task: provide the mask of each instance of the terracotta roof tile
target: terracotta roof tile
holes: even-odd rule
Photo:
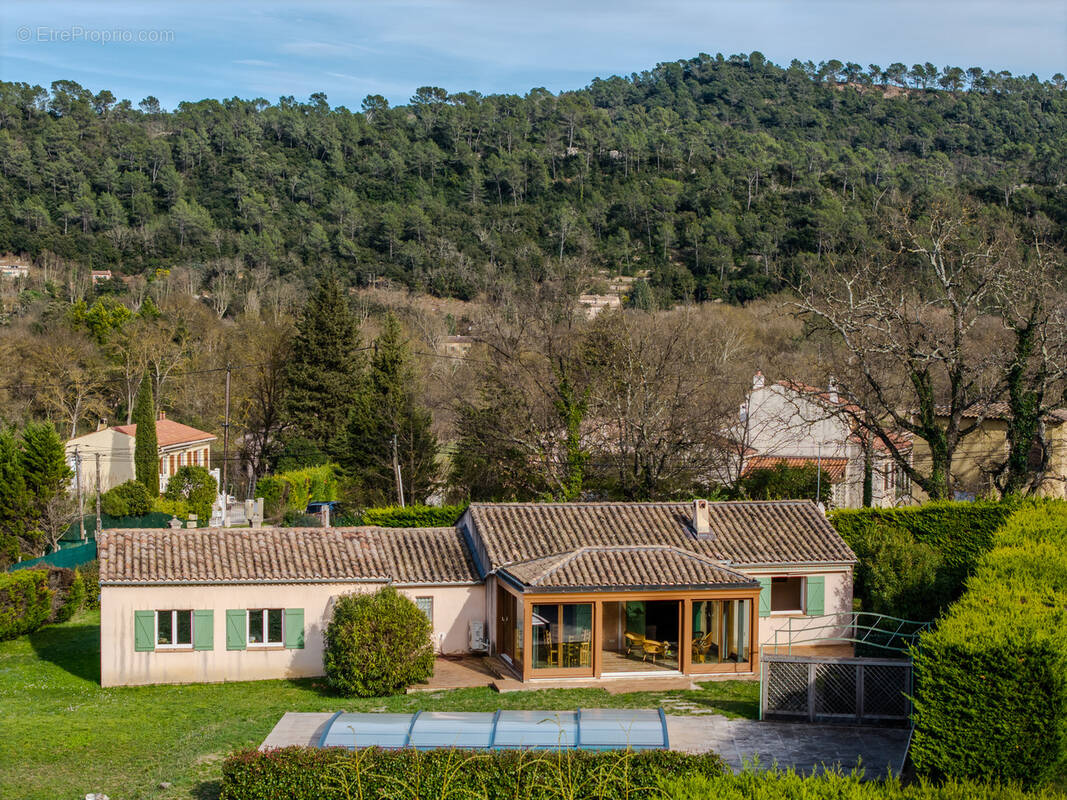
[[[704,556],[669,546],[626,546],[622,547],[586,547],[570,553],[559,554],[508,565],[502,570],[523,585],[545,591],[563,591],[584,588],[641,589],[722,585],[753,585],[753,579],[725,567]]]
[[[546,503],[472,504],[469,509],[474,538],[483,544],[487,572],[518,562],[573,551],[584,547],[667,546],[694,553],[731,566],[813,563],[853,563],[856,557],[826,519],[825,515],[810,501],[771,501],[763,502],[714,502],[709,504],[711,536],[697,536],[691,526],[692,506],[688,503]]]
[[[250,581],[273,581],[284,582],[373,580],[409,584],[434,583],[476,583],[479,579],[461,533],[455,528],[394,529],[390,528],[319,529],[263,529],[147,530],[103,530],[98,541],[101,582],[118,584],[174,582],[223,583]]]
[[[167,447],[172,445],[206,441],[213,441],[217,439],[216,435],[168,419],[156,420],[157,441],[159,447]],[[137,424],[114,426],[115,430],[130,436],[135,436]]]
[[[755,470],[770,469],[782,464],[788,467],[819,466],[833,484],[844,480],[848,459],[843,457],[824,457],[820,459],[812,457],[802,457],[754,456],[746,461],[742,474],[746,475]]]

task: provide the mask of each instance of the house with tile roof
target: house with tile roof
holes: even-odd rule
[[[83,492],[96,492],[96,456],[100,455],[100,488],[102,492],[135,478],[134,454],[137,424],[108,427],[101,426],[96,432],[69,439],[65,446],[68,463],[73,471],[78,457],[82,459],[81,480]],[[159,461],[160,491],[164,490],[170,477],[182,466],[200,466],[210,470],[210,445],[218,439],[215,435],[169,419],[162,410],[156,422]]]
[[[452,528],[214,529],[192,531],[106,530],[99,539],[101,602],[101,678],[104,685],[236,680],[322,675],[323,634],[338,596],[391,584],[414,601],[430,619],[438,652],[489,651],[501,668],[520,680],[721,674],[756,677],[761,645],[770,644],[788,627],[851,613],[853,554],[817,506],[808,501],[716,503],[700,499],[689,503],[522,503],[472,504]]]
[[[758,469],[772,468],[778,465],[819,467],[831,485],[831,505],[840,508],[855,508],[863,506],[864,482],[869,470],[871,485],[871,506],[890,507],[911,502],[911,487],[906,475],[880,441],[864,435],[858,422],[864,413],[840,397],[832,381],[826,390],[791,381],[767,382],[759,370],[754,376],[752,387],[741,409],[741,418],[734,435],[746,447],[738,471],[742,476]],[[911,453],[911,440],[901,435],[898,447],[904,452]]]
[[[964,411],[961,429],[966,431],[955,452],[951,469],[956,500],[972,500],[978,497],[995,497],[999,495],[995,478],[1008,456],[1007,434],[1011,411],[1007,402],[975,403]],[[1067,500],[1067,408],[1049,409],[1040,422],[1038,433],[1030,448],[1028,465],[1035,495]],[[918,438],[915,444],[916,463],[928,463],[930,456],[929,445]],[[939,406],[935,409],[940,423],[946,424],[949,417],[948,406]],[[916,488],[917,499],[926,500],[926,495]]]

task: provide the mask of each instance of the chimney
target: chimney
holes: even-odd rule
[[[752,389],[760,389],[764,388],[765,384],[765,379],[763,374],[761,370],[757,370],[753,377],[752,384]]]
[[[166,419],[166,412],[162,410],[160,410],[158,416],[158,420],[162,421]]]
[[[837,403],[839,399],[836,382],[832,375],[829,380],[828,389],[828,395],[830,403]]]
[[[698,536],[707,537],[711,536],[709,502],[705,499],[697,499],[693,501],[693,514],[692,523],[694,531]]]

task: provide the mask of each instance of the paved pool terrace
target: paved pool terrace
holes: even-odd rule
[[[260,746],[261,750],[295,745],[304,746],[464,747],[505,749],[528,748],[584,747],[594,749],[629,746],[639,750],[664,746],[680,752],[717,752],[735,772],[755,763],[762,769],[777,767],[809,774],[836,767],[848,771],[859,766],[872,778],[899,773],[910,737],[907,729],[774,722],[727,718],[718,715],[686,716],[665,714],[660,710],[584,709],[574,712],[546,711],[468,712],[423,712],[416,714],[344,714],[287,712]]]

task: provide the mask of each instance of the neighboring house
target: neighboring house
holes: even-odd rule
[[[96,455],[100,455],[100,490],[105,491],[135,478],[134,454],[137,425],[133,424],[103,428],[92,433],[70,439],[66,444],[67,462],[74,471],[77,455],[81,456],[81,483],[83,491],[96,492]],[[218,439],[213,434],[167,419],[164,412],[160,412],[156,425],[159,461],[160,491],[164,490],[170,477],[182,466],[201,466],[210,470],[210,444]]]
[[[584,308],[586,315],[589,319],[593,319],[605,310],[619,309],[622,305],[621,297],[617,294],[584,294],[579,296],[579,304]]]
[[[972,500],[978,497],[996,496],[998,492],[994,480],[994,474],[1007,457],[1007,430],[1010,411],[1007,403],[999,402],[972,407],[963,413],[963,427],[978,424],[977,429],[967,434],[960,442],[955,452],[951,470],[957,499]],[[1049,411],[1042,423],[1048,446],[1047,467],[1039,480],[1036,495],[1067,500],[1067,407]],[[918,463],[929,463],[930,453],[928,444],[918,437],[915,442],[915,458]],[[1031,451],[1030,464],[1035,473],[1040,471],[1043,460],[1042,445],[1036,441]],[[948,413],[947,408],[938,408],[940,422],[947,423]],[[926,496],[916,488],[916,495],[922,500]]]
[[[323,634],[338,595],[392,584],[416,602],[431,619],[436,649],[451,654],[486,647],[521,679],[725,673],[753,677],[758,674],[759,648],[794,620],[851,613],[854,556],[817,507],[808,501],[713,503],[701,499],[690,503],[472,504],[454,528],[408,529],[288,529],[180,531],[105,531],[100,538],[102,685],[279,678],[322,675]]]
[[[443,355],[453,358],[462,359],[467,357],[474,344],[473,337],[465,335],[450,335],[443,338],[439,349]]]
[[[94,286],[103,281],[109,281],[113,279],[113,274],[111,270],[93,270],[90,272],[91,282]]]
[[[742,405],[741,420],[735,436],[746,447],[739,472],[744,475],[755,469],[771,467],[781,463],[791,466],[819,466],[831,483],[833,507],[854,508],[863,506],[863,489],[867,458],[862,438],[855,420],[862,414],[840,398],[833,383],[825,390],[786,381],[767,384],[761,372],[756,372],[746,403]],[[872,493],[871,506],[890,507],[910,501],[910,486],[905,473],[878,439],[869,445]],[[901,435],[897,441],[901,452],[911,452],[910,440]]]

